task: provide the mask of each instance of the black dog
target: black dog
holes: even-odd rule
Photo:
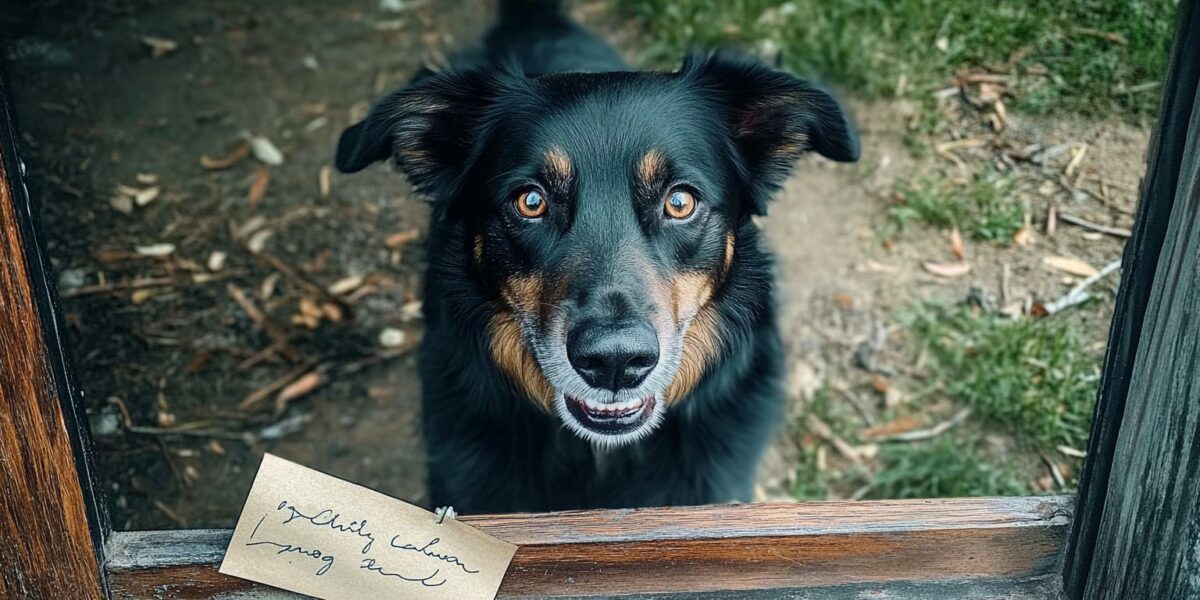
[[[347,129],[339,143],[336,166],[347,173],[390,158],[433,203],[424,307],[427,330],[420,353],[423,390],[423,435],[428,450],[430,502],[471,513],[712,503],[751,500],[756,464],[781,417],[782,350],[772,300],[773,266],[750,216],[760,215],[801,154],[810,149],[836,161],[857,160],[858,138],[834,98],[806,81],[753,63],[717,55],[693,56],[675,73],[630,72],[613,50],[564,16],[554,1],[501,1],[500,20],[487,36],[479,60],[444,73],[426,73],[379,103],[365,121]]]

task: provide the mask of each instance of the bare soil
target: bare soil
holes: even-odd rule
[[[227,526],[233,524],[262,451],[272,452],[416,503],[424,503],[424,471],[419,434],[419,391],[411,349],[420,336],[420,322],[411,315],[420,290],[427,209],[402,178],[383,167],[352,177],[331,176],[329,197],[320,196],[320,171],[330,165],[337,136],[384,92],[404,83],[423,61],[437,63],[448,50],[471,42],[492,17],[489,0],[322,2],[318,0],[175,2],[136,0],[91,3],[41,0],[0,17],[9,39],[8,56],[35,196],[43,203],[44,231],[59,281],[76,370],[86,397],[115,524],[120,529]],[[921,230],[885,242],[880,233],[896,184],[921,171],[953,169],[948,161],[914,159],[904,143],[910,109],[895,103],[855,104],[866,154],[856,167],[807,158],[762,223],[778,256],[782,320],[789,346],[795,416],[812,390],[833,383],[879,405],[883,399],[855,355],[862,344],[896,339],[890,314],[918,297],[964,298],[975,287],[997,296],[1004,263],[1012,273],[1012,297],[1054,299],[1073,282],[1042,266],[1043,255],[1071,255],[1098,266],[1118,257],[1122,241],[1060,223],[1054,236],[1044,234],[1043,207],[1051,203],[1098,222],[1128,228],[1147,139],[1144,131],[1118,123],[1013,119],[1005,136],[1015,144],[1089,143],[1083,171],[1106,179],[1110,203],[1031,183],[1033,242],[1009,248],[968,244],[969,275],[945,280],[920,270],[922,261],[952,261],[945,233]],[[269,168],[249,157],[222,171],[203,168],[201,156],[220,157],[238,144],[242,131],[267,137],[284,153],[284,163]],[[788,499],[797,440],[785,431],[762,469],[763,497]],[[637,30],[609,16],[605,2],[576,3],[576,15],[632,50]],[[119,185],[160,190],[156,199],[125,214],[111,204]],[[1085,317],[1102,345],[1109,302]],[[177,47],[155,59],[145,36],[171,40]],[[266,318],[256,319],[234,298],[240,290]],[[249,200],[265,169],[270,179],[260,201]],[[174,244],[168,256],[145,256],[148,245]],[[405,333],[400,344],[380,342],[385,328]],[[290,384],[296,397],[277,403],[278,388]],[[209,269],[213,252],[228,255],[220,269]],[[263,400],[245,411],[238,405],[258,392]]]

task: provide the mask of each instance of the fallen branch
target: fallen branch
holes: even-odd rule
[[[1101,225],[1076,216],[1060,212],[1057,217],[1065,222],[1088,229],[1122,238],[1131,238],[1132,232],[1127,229]]]
[[[924,441],[937,437],[950,429],[966,420],[971,415],[971,409],[965,407],[949,419],[927,429],[915,430],[893,435],[876,438],[876,442],[907,442]]]
[[[290,347],[290,335],[261,311],[241,288],[231,282],[227,287],[227,291],[231,298],[240,306],[247,316],[267,334],[273,341],[273,347],[278,347],[278,353],[290,362],[295,364],[303,360],[299,353]]]
[[[857,465],[863,465],[862,457],[858,451],[846,441],[835,434],[829,426],[815,414],[809,413],[806,421],[809,431],[828,442],[841,454],[846,458]]]
[[[1083,303],[1092,296],[1085,290],[1121,267],[1121,260],[1117,259],[1107,264],[1096,273],[1084,279],[1075,286],[1065,295],[1051,302],[1041,305],[1047,315],[1051,315],[1073,306]]]
[[[256,390],[247,396],[239,403],[237,408],[242,411],[247,411],[252,409],[261,402],[284,388],[309,372],[316,364],[316,360],[309,360],[300,364],[281,377]]]

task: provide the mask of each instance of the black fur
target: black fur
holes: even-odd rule
[[[834,160],[857,160],[859,146],[852,127],[832,96],[807,82],[757,64],[720,55],[695,55],[676,73],[631,73],[612,49],[565,17],[554,1],[501,1],[501,17],[476,55],[465,55],[452,72],[420,75],[412,84],[383,100],[365,121],[344,132],[337,153],[338,168],[349,173],[389,158],[434,202],[424,306],[427,331],[419,354],[423,393],[423,434],[429,461],[429,501],[468,513],[694,504],[751,500],[756,464],[781,418],[782,350],[772,298],[773,266],[750,215],[765,213],[768,199],[788,175],[800,152],[812,149]],[[720,351],[692,392],[668,410],[658,430],[630,445],[601,450],[564,427],[560,417],[542,410],[492,359],[488,325],[501,305],[505,278],[523,274],[561,275],[568,268],[571,282],[562,310],[576,310],[599,285],[629,288],[639,267],[619,262],[631,251],[658,271],[710,274]],[[512,214],[512,192],[534,173],[547,147],[564,148],[572,160],[573,180],[554,192],[545,221],[529,225]],[[693,185],[703,210],[688,224],[661,222],[661,190],[642,191],[630,178],[639,157],[652,148],[664,154],[671,179]],[[726,234],[737,240],[730,264],[723,264]],[[474,258],[476,239],[482,240],[484,256]]]

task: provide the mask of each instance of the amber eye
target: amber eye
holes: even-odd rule
[[[516,199],[515,203],[516,209],[519,215],[527,219],[535,219],[539,218],[545,214],[548,208],[548,202],[540,191],[536,190],[529,190],[519,194]]]
[[[688,218],[694,213],[696,206],[696,200],[692,194],[684,190],[678,189],[671,191],[666,197],[664,205],[664,213],[667,217],[679,220]]]

